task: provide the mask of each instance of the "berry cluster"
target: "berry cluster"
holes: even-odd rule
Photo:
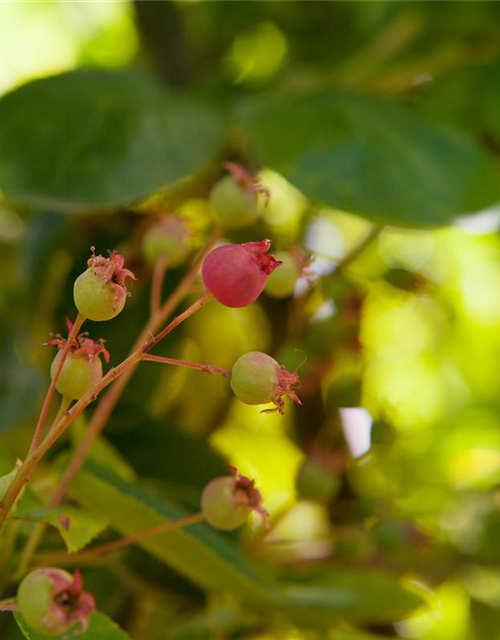
[[[102,340],[95,341],[79,330],[85,320],[100,322],[115,318],[123,309],[128,295],[126,280],[136,278],[125,266],[124,256],[112,250],[107,258],[92,252],[85,271],[74,282],[74,301],[79,313],[75,324],[67,320],[68,339],[56,334],[46,344],[59,349],[51,365],[52,381],[31,446],[38,447],[52,393],[55,388],[63,397],[60,411],[43,444],[49,440],[54,442],[103,388],[119,375],[142,360],[166,362],[228,376],[231,390],[240,401],[252,405],[274,404],[276,408],[264,410],[283,413],[285,395],[301,405],[294,389],[299,383],[298,373],[288,371],[269,355],[261,352],[246,353],[237,359],[230,372],[214,366],[183,362],[148,354],[149,350],[165,335],[210,299],[231,308],[240,308],[252,304],[266,289],[272,297],[281,298],[291,295],[301,272],[301,264],[292,253],[282,252],[276,257],[269,255],[270,239],[240,244],[224,244],[208,252],[201,265],[201,274],[206,290],[200,299],[115,368],[103,375],[103,363],[109,363],[110,356]],[[90,614],[95,608],[93,597],[82,590],[82,578],[77,570],[74,575],[57,568],[41,568],[28,574],[18,588],[17,605],[26,623],[33,631],[48,637],[79,633],[87,628]],[[252,480],[230,467],[232,474],[215,479],[206,486],[201,497],[201,513],[193,518],[203,518],[209,525],[222,530],[232,530],[242,525],[252,511],[258,513],[266,526],[268,515],[262,505],[262,496]],[[227,163],[228,173],[211,190],[210,201],[218,216],[220,225],[225,228],[245,226],[259,215],[259,193],[265,200],[270,196],[257,180],[239,165]],[[190,247],[187,227],[176,215],[162,214],[159,221],[144,233],[142,246],[146,259],[155,265],[155,279],[164,267],[176,267],[188,257]],[[23,485],[19,482],[15,489],[9,488],[5,498],[6,512],[11,508]],[[161,300],[161,276],[155,294]],[[22,467],[26,482],[32,469]],[[152,319],[157,307],[152,306]]]

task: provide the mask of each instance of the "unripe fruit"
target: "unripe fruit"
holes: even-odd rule
[[[316,500],[326,504],[330,503],[337,494],[340,487],[339,479],[335,472],[311,457],[305,461],[300,469],[296,479],[296,488],[299,498],[306,500]]]
[[[203,515],[208,523],[215,528],[223,530],[232,530],[238,528],[244,523],[248,516],[249,511],[244,504],[234,504],[234,478],[228,476],[217,478],[210,482],[205,488],[203,492],[201,506]]]
[[[233,175],[226,175],[215,184],[210,193],[209,200],[217,214],[219,220],[222,227],[228,229],[237,229],[251,224],[258,218],[258,200],[257,193],[253,190],[240,184]]]
[[[168,266],[171,267],[177,266],[185,260],[189,252],[186,240],[188,233],[184,225],[177,215],[169,215],[164,218],[157,224],[151,227],[144,236],[142,246],[145,257],[149,262],[154,263],[160,258],[165,258]]]
[[[26,576],[19,586],[17,598],[20,612],[29,627],[34,631],[42,635],[50,637],[59,636],[78,625],[83,632],[88,626],[88,616],[95,609],[94,600],[91,594],[82,591],[82,581],[79,572],[75,572],[74,576],[63,570],[55,568],[43,568],[32,572]]]
[[[100,381],[103,373],[100,355],[103,355],[105,362],[109,362],[109,354],[103,345],[103,341],[95,342],[84,333],[76,336],[65,359],[56,383],[56,389],[69,400],[79,399]],[[58,335],[46,343],[46,346],[57,346],[59,350],[52,363],[50,371],[52,379],[55,376],[61,360],[66,341],[62,336]],[[73,324],[68,320],[68,334],[72,333]]]
[[[131,271],[123,268],[124,258],[113,251],[108,258],[93,255],[88,262],[88,269],[77,278],[74,285],[74,301],[80,313],[87,318],[94,321],[103,321],[111,319],[118,315],[124,307],[127,295],[127,291],[124,280],[128,277],[136,278]]]
[[[221,304],[229,307],[238,308],[246,306],[255,301],[263,291],[268,277],[281,263],[271,256],[265,255],[270,247],[270,240],[240,244],[230,244],[215,249],[208,254],[203,263],[202,272],[203,279],[207,288]]]
[[[216,478],[207,485],[202,494],[201,505],[203,516],[208,523],[215,528],[229,531],[237,528],[243,524],[252,510],[258,511],[267,523],[267,512],[261,507],[262,497],[259,491],[255,488],[253,480],[239,474],[235,468],[229,467],[235,475]]]
[[[83,395],[97,384],[101,380],[103,373],[101,361],[99,357],[94,357],[89,360],[85,353],[69,353],[62,367],[56,386],[58,392],[68,399],[80,399]],[[53,379],[62,355],[60,350],[56,355],[52,363],[50,371],[51,377]]]
[[[230,381],[231,388],[235,394],[242,402],[252,405],[266,404],[274,401],[279,412],[283,414],[284,406],[283,396],[286,395],[292,398],[296,403],[302,404],[292,388],[299,383],[299,377],[297,373],[290,373],[275,360],[267,354],[260,352],[249,352],[240,357],[232,367]]]
[[[273,298],[280,299],[291,296],[294,292],[296,282],[300,275],[300,269],[296,259],[288,252],[276,252],[275,258],[281,262],[281,267],[272,273],[269,277],[266,283],[265,290],[266,294]]]

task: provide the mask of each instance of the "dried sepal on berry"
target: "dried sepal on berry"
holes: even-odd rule
[[[202,271],[203,280],[207,288],[221,304],[229,307],[238,308],[249,305],[257,299],[264,289],[267,279],[271,274],[281,263],[272,256],[266,255],[271,245],[270,239],[257,242],[252,242],[241,244],[230,244],[219,247],[211,251],[204,260]]]
[[[56,385],[56,390],[69,400],[79,399],[99,382],[103,376],[102,363],[100,357],[102,355],[106,364],[109,360],[109,353],[105,347],[102,339],[96,342],[88,337],[88,333],[84,332],[76,336],[60,372]],[[56,335],[44,346],[58,346],[58,351],[51,365],[51,377],[54,377],[59,365],[63,350],[67,340],[60,335]],[[68,334],[70,334],[73,326],[72,321],[67,320]]]
[[[203,491],[201,503],[202,511],[206,521],[215,528],[222,530],[233,530],[242,525],[252,511],[259,513],[263,519],[265,525],[267,525],[268,516],[267,512],[262,506],[262,495],[255,487],[254,481],[238,473],[235,467],[229,466],[233,476],[223,476],[215,479],[208,484]]]
[[[32,572],[25,577],[19,586],[17,598],[20,612],[29,627],[36,632],[49,637],[60,636],[71,630],[74,633],[84,632],[88,627],[90,614],[95,610],[94,597],[89,593],[83,591],[83,585],[80,573],[77,569],[73,576],[68,572],[57,568],[41,568]]]
[[[135,280],[134,274],[128,269],[124,268],[124,258],[115,251],[110,252],[108,259],[100,255],[96,256],[92,246],[92,255],[88,262],[88,269],[77,278],[74,285],[74,301],[80,313],[87,318],[94,321],[105,321],[113,318],[122,311],[128,294],[125,282],[127,277]]]

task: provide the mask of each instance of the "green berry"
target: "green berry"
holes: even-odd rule
[[[278,411],[283,414],[284,406],[283,396],[288,396],[298,404],[302,404],[292,388],[299,383],[299,377],[297,373],[290,373],[275,360],[267,354],[260,352],[249,352],[240,357],[232,367],[230,381],[231,388],[235,394],[242,402],[252,405],[266,404],[270,402],[274,402]]]
[[[60,625],[52,625],[46,620],[50,616],[55,588],[52,579],[41,571],[34,571],[24,578],[20,585],[18,590],[17,601],[22,615],[29,627],[40,634],[48,636],[56,636],[62,633],[66,630],[66,626],[64,622]],[[71,575],[64,571],[59,570],[62,576],[67,577],[71,580]]]
[[[274,257],[282,263],[280,269],[275,270],[269,277],[266,282],[265,291],[268,296],[279,299],[288,297],[292,295],[295,289],[296,282],[300,275],[300,271],[297,262],[291,254],[287,252],[277,252]]]
[[[189,252],[189,248],[186,243],[188,233],[181,220],[176,216],[171,215],[166,218],[148,230],[144,237],[142,246],[145,257],[149,262],[154,264],[160,257],[165,257],[169,267],[179,266],[187,257]]]
[[[249,515],[250,511],[245,504],[235,504],[235,478],[229,476],[218,478],[210,482],[205,488],[202,495],[201,506],[202,512],[207,522],[215,528],[222,530],[232,530],[241,526],[245,521]]]
[[[112,319],[116,316],[123,310],[126,299],[126,290],[118,291],[113,283],[107,283],[100,278],[91,267],[77,278],[74,285],[74,298],[75,304],[79,312],[89,319],[95,321],[104,321]]]
[[[69,352],[62,368],[56,384],[56,390],[68,399],[79,399],[92,388],[101,380],[103,373],[102,364],[99,357],[90,357],[84,352],[70,353]],[[62,351],[58,351],[51,365],[51,377],[53,378],[58,367],[62,355]]]
[[[296,488],[298,496],[302,499],[307,500],[316,500],[328,504],[338,493],[340,486],[339,478],[334,472],[316,460],[310,458],[305,461],[300,469],[296,479]]]
[[[88,616],[95,608],[94,600],[91,594],[82,591],[82,582],[80,574],[77,570],[74,576],[63,570],[56,568],[42,568],[32,572],[25,577],[19,586],[17,598],[20,612],[29,628],[45,637],[61,636],[70,630],[77,632],[88,628]]]
[[[231,229],[235,229],[247,226],[253,223],[257,218],[259,214],[257,193],[252,188],[243,186],[239,183],[233,175],[229,174],[220,179],[214,186],[210,193],[209,200],[217,214],[220,223],[223,228]]]
[[[94,321],[104,321],[114,318],[123,310],[127,296],[127,291],[124,280],[128,277],[135,278],[132,272],[124,267],[124,258],[113,250],[108,258],[93,255],[88,262],[88,269],[77,278],[74,285],[74,301],[80,313],[87,318]]]
[[[201,502],[202,513],[206,521],[215,528],[223,530],[233,530],[242,525],[252,510],[260,514],[267,527],[268,512],[262,507],[262,494],[256,489],[254,480],[240,474],[235,467],[230,466],[233,476],[225,476],[217,478],[209,483],[203,491]]]
[[[279,369],[279,365],[276,360],[264,353],[260,352],[249,352],[238,359],[233,366],[231,371],[230,384],[231,388],[237,397],[244,403],[254,405],[270,403],[275,397],[278,382],[277,377]]]

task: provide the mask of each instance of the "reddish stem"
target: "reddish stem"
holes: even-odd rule
[[[216,374],[228,377],[231,375],[231,370],[223,369],[213,365],[209,365],[189,362],[177,359],[147,354],[144,358],[144,361],[156,362],[160,363],[176,365],[185,367],[205,372],[211,374]]]
[[[151,288],[150,303],[150,316],[153,317],[159,312],[161,304],[161,297],[164,278],[166,273],[167,263],[167,257],[163,255],[159,257],[154,266]]]
[[[84,438],[76,450],[73,458],[66,469],[59,484],[50,499],[49,506],[58,506],[89,451],[94,441],[100,434],[135,370],[135,365],[128,369],[110,389],[102,399],[93,414]],[[150,319],[132,347],[131,353],[137,350],[165,321],[186,295],[190,292],[198,274],[201,265],[206,256],[216,243],[218,235],[214,235],[204,249],[199,255],[177,288],[165,302],[157,314]]]
[[[196,513],[177,520],[162,524],[153,528],[142,530],[131,535],[96,546],[64,557],[50,557],[51,562],[57,564],[63,562],[66,557],[72,564],[90,558],[130,545],[139,541],[145,539],[190,525],[205,521],[202,513]]]
[[[82,325],[86,318],[79,313],[72,328],[62,351],[61,357],[47,392],[32,439],[28,453],[31,453],[39,444],[51,401],[63,366],[66,359]]]
[[[212,293],[207,291],[182,313],[176,317],[162,330],[155,336],[148,341],[142,348],[142,352],[145,353],[165,337],[179,325],[196,311],[203,307],[206,303],[212,299]]]
[[[76,418],[82,413],[84,409],[96,399],[100,392],[124,372],[143,360],[146,352],[191,315],[206,304],[212,298],[211,293],[207,292],[196,301],[181,314],[175,318],[159,333],[138,349],[116,367],[111,369],[107,373],[95,387],[90,390],[68,410],[54,426],[37,448],[28,455],[6,492],[0,505],[0,528],[6,519],[9,512],[37,464]],[[78,469],[82,463],[86,453],[80,448],[76,453],[72,463]]]
[[[0,603],[0,612],[5,611],[15,611],[19,610],[19,607],[17,603],[13,602],[3,602],[5,603]]]

